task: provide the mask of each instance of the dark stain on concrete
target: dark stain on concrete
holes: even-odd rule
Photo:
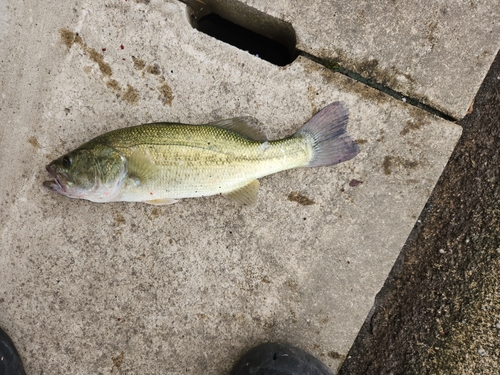
[[[157,217],[160,215],[160,210],[156,207],[154,207],[151,211],[150,213],[152,217],[156,218]],[[170,240],[171,242],[171,239]]]
[[[405,135],[409,133],[410,131],[419,130],[422,128],[422,124],[418,122],[412,120],[408,120],[406,123],[406,126],[401,130],[400,135]]]
[[[328,62],[327,67],[332,66],[337,68],[341,66],[364,77],[373,79],[378,83],[392,88],[400,86],[397,76],[403,76],[411,83],[416,83],[416,80],[409,74],[402,72],[394,66],[388,67],[380,67],[378,59],[362,60],[354,60],[350,59],[348,54],[340,50],[336,50],[336,57],[331,58],[331,51],[325,50],[321,56],[324,61]]]
[[[62,43],[69,49],[75,44],[78,44],[91,60],[98,66],[107,87],[114,91],[118,91],[122,90],[121,86],[117,80],[111,79],[112,73],[112,69],[110,65],[104,61],[104,56],[96,50],[88,46],[84,41],[81,36],[67,29],[59,29]],[[168,84],[163,76],[160,76],[161,70],[159,64],[150,64],[146,66],[145,61],[132,55],[133,66],[137,70],[142,70],[143,77],[146,72],[158,77],[160,85],[156,88],[159,92],[158,99],[165,105],[171,106],[174,96],[171,88]],[[138,90],[128,84],[120,95],[121,99],[130,104],[135,104],[139,101],[140,97]],[[89,74],[89,68],[84,71]]]
[[[438,38],[437,38],[436,34],[438,23],[437,21],[432,21],[434,22],[430,22],[428,26],[428,32],[426,38],[429,43],[431,47],[431,51],[433,49],[436,43]]]
[[[386,175],[390,175],[392,172],[391,168],[393,164],[393,158],[390,156],[385,156],[382,166]]]
[[[293,191],[289,193],[288,197],[287,197],[289,201],[291,201],[299,203],[301,205],[311,205],[315,204],[315,201],[304,195],[294,191]]]
[[[128,103],[133,105],[137,103],[139,99],[139,93],[135,88],[128,84],[124,92],[121,96],[122,99]]]
[[[333,359],[339,360],[337,359],[342,359],[346,356],[341,354],[335,351],[329,351],[327,354],[327,356]]]
[[[135,70],[143,70],[146,65],[144,61],[144,60],[137,58],[133,56],[132,57],[133,62]]]
[[[420,164],[416,161],[409,160],[398,156],[393,156],[387,155],[389,156],[385,156],[382,165],[384,172],[386,175],[390,175],[395,167],[396,167],[400,166],[405,168],[406,169],[414,169]]]
[[[161,73],[160,66],[159,68],[158,64],[153,64],[155,65],[149,65],[146,67],[146,71],[151,74],[156,75],[160,75]]]
[[[61,42],[66,45],[66,46],[68,49],[69,50],[73,45],[75,41],[75,37],[76,37],[75,33],[67,29],[60,29],[59,31],[61,38]]]
[[[409,113],[411,117],[406,123],[405,127],[401,130],[400,135],[404,136],[405,135],[412,131],[420,130],[426,125],[430,124],[430,115],[424,111],[420,109],[413,107],[409,107]]]
[[[359,145],[364,144],[368,142],[366,139],[358,139],[354,141]]]
[[[119,91],[121,88],[118,82],[119,81],[117,81],[113,79],[109,79],[106,83],[107,86],[112,89],[116,91]]]
[[[286,286],[294,293],[299,293],[299,285],[297,281],[290,279],[288,279],[285,283]]]
[[[124,356],[124,352],[122,351],[118,356],[114,357],[112,357],[113,366],[117,368],[120,373],[121,371],[121,365],[123,364]]]
[[[93,48],[88,47],[85,43],[82,42],[82,47],[89,57],[89,58],[97,64],[101,72],[104,76],[108,76],[108,77],[112,75],[112,70],[110,65],[104,61],[104,56],[96,50]]]
[[[171,106],[174,97],[171,89],[169,85],[162,78],[162,85],[157,87],[158,90],[160,94],[159,94],[158,98],[164,105],[168,105]]]
[[[363,75],[367,74],[368,75],[369,75],[376,70],[379,63],[377,59],[373,59],[371,60],[367,60],[357,64],[358,70],[359,68],[358,72]]]
[[[38,141],[36,137],[33,136],[29,138],[28,141],[33,147],[40,149],[41,147],[41,146]]]
[[[120,224],[125,224],[126,222],[125,218],[119,213],[117,213],[114,215],[114,219],[117,224],[122,225]]]
[[[112,70],[109,64],[104,61],[103,55],[98,52],[93,48],[89,47],[83,40],[80,35],[71,31],[67,29],[59,29],[60,34],[62,43],[66,45],[68,49],[72,47],[75,43],[80,45],[82,49],[89,57],[93,61],[98,65],[101,72],[104,76],[111,76]]]
[[[112,73],[112,69],[110,65],[104,61],[104,56],[96,50],[88,46],[84,41],[81,36],[67,29],[60,29],[61,41],[70,49],[74,44],[78,44],[92,61],[97,64],[107,87],[114,91],[121,91],[121,86],[117,80],[111,78]],[[121,99],[128,103],[133,105],[137,103],[140,98],[139,92],[135,88],[128,84],[120,95]],[[140,66],[144,67],[144,61],[133,58],[134,62],[134,67]],[[87,74],[91,70],[85,70]]]

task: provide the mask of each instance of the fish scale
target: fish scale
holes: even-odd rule
[[[127,159],[138,149],[148,156],[158,167],[157,175],[145,181],[140,186],[127,188],[117,199],[126,201],[135,200],[137,196],[146,193],[158,199],[165,198],[176,198],[197,197],[230,192],[260,177],[283,170],[307,165],[311,157],[312,146],[301,137],[292,137],[282,140],[261,142],[250,140],[234,132],[213,126],[203,125],[160,124],[146,124],[124,133],[120,131],[113,132],[100,139],[96,137],[95,141],[104,143],[114,148]]]
[[[341,102],[335,102],[318,112],[292,136],[281,140],[267,141],[254,126],[254,120],[247,118],[236,118],[203,125],[190,125],[171,123],[153,123],[115,130],[95,138],[49,164],[46,168],[54,180],[43,182],[46,187],[63,195],[99,202],[128,201],[155,204],[171,204],[178,199],[223,194],[236,201],[246,204],[255,204],[259,185],[257,179],[264,176],[292,168],[328,166],[352,159],[359,151],[358,146],[346,132],[348,119],[347,110]]]

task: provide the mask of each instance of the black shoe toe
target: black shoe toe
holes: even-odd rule
[[[25,371],[18,353],[12,341],[8,335],[0,328],[0,375],[25,375]]]
[[[230,375],[331,375],[332,373],[328,367],[310,354],[298,348],[287,345],[275,343],[265,343],[252,349],[243,356],[233,368]]]

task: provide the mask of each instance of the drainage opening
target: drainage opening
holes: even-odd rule
[[[206,2],[201,7],[199,1],[183,0],[190,7],[189,12],[192,26],[204,33],[247,52],[271,63],[280,66],[284,66],[293,62],[298,56],[295,33],[291,25],[234,0],[228,1],[215,0]]]

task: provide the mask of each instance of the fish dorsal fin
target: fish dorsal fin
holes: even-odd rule
[[[179,201],[171,198],[160,198],[162,199],[147,200],[142,202],[153,205],[166,205],[173,204],[178,202]]]
[[[228,198],[241,204],[251,206],[255,205],[257,201],[258,191],[260,183],[256,180],[253,180],[248,184],[240,188],[228,193],[223,194]]]
[[[234,132],[239,134],[251,140],[260,141],[266,141],[267,138],[262,132],[259,128],[259,122],[255,118],[248,116],[244,117],[240,117],[222,120],[214,122],[207,124],[210,125],[220,127]]]
[[[157,172],[157,167],[155,163],[140,149],[136,149],[127,159],[127,166],[128,176],[133,180],[135,185],[138,186],[143,182],[147,180],[151,179],[155,177]]]

